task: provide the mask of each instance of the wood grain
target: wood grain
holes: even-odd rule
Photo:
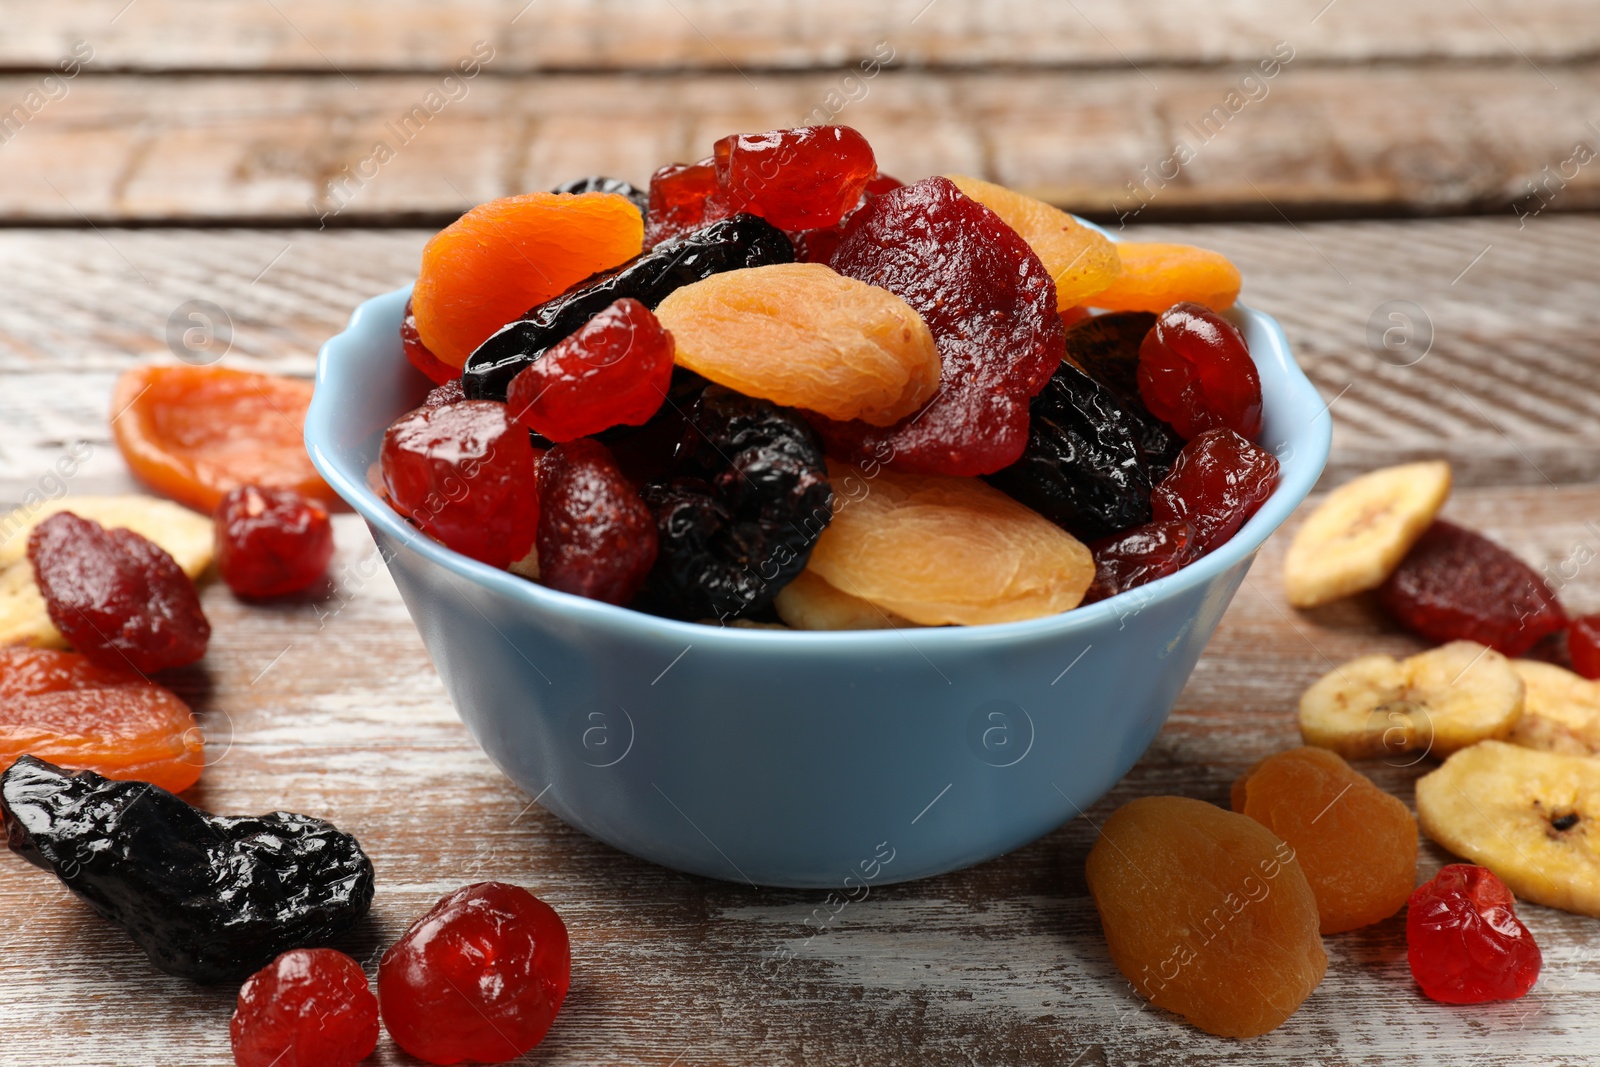
[[[846,100],[836,72],[497,76],[448,83],[440,75],[80,76],[0,138],[0,219],[77,225],[127,220],[441,223],[476,202],[599,172],[643,182],[663,162],[698,159],[726,132],[798,124],[822,108],[870,137],[885,171],[909,178],[946,171],[982,175],[1101,219],[1196,217],[1278,220],[1328,214],[1493,211],[1533,217],[1600,206],[1600,130],[1589,106],[1600,91],[1600,65],[1584,63],[1539,71],[1519,59],[1485,64],[1333,69],[1290,63],[1274,79],[1243,83],[1243,69],[1096,70],[884,71]],[[36,76],[0,76],[0,112],[37,89]]]
[[[1600,279],[1592,268],[1600,218],[1550,215],[1519,228],[1514,219],[1487,219],[1129,227],[1127,236],[1178,240],[1217,248],[1241,265],[1245,301],[1280,318],[1300,362],[1332,407],[1336,448],[1324,484],[1404,458],[1447,457],[1455,464],[1459,485],[1540,485],[1600,482]],[[70,441],[85,439],[97,450],[74,480],[74,491],[89,492],[121,470],[105,429],[105,397],[115,374],[139,359],[173,358],[168,325],[178,312],[177,337],[192,324],[179,312],[193,301],[210,301],[227,317],[230,365],[308,374],[320,343],[340,329],[354,306],[367,297],[407,283],[414,274],[426,231],[102,230],[0,230],[0,276],[9,279],[12,298],[0,305],[0,423],[13,430],[0,438],[0,499],[19,499],[38,484]],[[1414,304],[1409,347],[1398,347],[1407,320],[1388,318],[1395,301]]]
[[[1126,4],[1111,0],[891,0],[871,5],[834,0],[396,0],[233,2],[211,0],[55,0],[9,26],[0,44],[0,65],[42,67],[54,63],[77,39],[93,43],[97,65],[111,69],[435,70],[449,67],[478,40],[492,42],[507,70],[803,68],[851,64],[881,40],[893,43],[898,61],[918,65],[1020,64],[1138,66],[1252,61],[1280,40],[1289,40],[1309,58],[1335,60],[1509,57],[1550,64],[1600,52],[1600,29],[1586,0],[1483,0],[1476,4],[1398,5],[1380,0],[1297,1],[1225,0],[1206,5],[1203,15],[1179,0]]]

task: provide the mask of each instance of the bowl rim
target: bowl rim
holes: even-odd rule
[[[363,301],[353,312],[345,329],[325,342],[318,353],[314,393],[304,426],[305,444],[314,466],[333,490],[380,533],[403,544],[436,565],[487,590],[541,610],[565,616],[578,625],[630,631],[635,637],[679,641],[689,645],[746,649],[823,651],[846,647],[857,653],[903,648],[908,643],[919,653],[975,643],[1006,643],[1081,635],[1208,583],[1251,556],[1309,494],[1325,466],[1331,447],[1329,408],[1296,361],[1281,326],[1272,316],[1237,302],[1232,315],[1262,329],[1269,344],[1252,346],[1251,356],[1259,368],[1266,360],[1284,383],[1280,417],[1298,418],[1297,408],[1318,404],[1318,413],[1284,430],[1288,456],[1280,456],[1280,481],[1269,498],[1229,541],[1177,572],[1093,604],[1034,619],[977,625],[868,630],[816,631],[719,625],[657,616],[552,589],[461,554],[422,534],[382,500],[367,482],[366,471],[355,472],[340,460],[334,447],[341,354],[348,346],[364,345],[376,326],[368,321],[386,314],[388,304],[411,294],[410,284]]]

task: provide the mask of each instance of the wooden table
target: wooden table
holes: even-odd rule
[[[70,494],[133,490],[105,427],[111,380],[130,364],[172,357],[169,319],[190,300],[224,309],[228,365],[301,375],[358,301],[409,279],[429,230],[471,202],[599,170],[642,181],[659,161],[698,158],[721,132],[795,123],[821,106],[870,135],[890,173],[980,172],[1138,233],[1214,246],[1242,266],[1247,301],[1278,316],[1335,416],[1335,450],[1325,484],[1402,457],[1447,456],[1458,478],[1447,512],[1551,571],[1600,551],[1600,218],[1600,162],[1574,162],[1576,146],[1600,146],[1600,26],[1589,0],[1431,2],[1222,0],[1202,19],[1180,2],[942,0],[886,3],[616,2],[80,0],[9,13],[0,42],[0,427],[0,502],[20,502],[73,441],[93,446]],[[470,880],[523,883],[563,912],[574,937],[573,989],[553,1034],[526,1062],[585,1064],[1575,1063],[1600,1061],[1600,923],[1529,905],[1521,911],[1546,953],[1540,986],[1523,1002],[1460,1010],[1424,1001],[1408,980],[1401,919],[1328,940],[1328,979],[1283,1029],[1249,1043],[1215,1040],[1137,1002],[1111,966],[1082,874],[1098,821],[1131,796],[1172,792],[1225,803],[1229,781],[1254,759],[1296,743],[1294,698],[1329,665],[1364,652],[1419,649],[1363,599],[1304,614],[1286,607],[1278,578],[1284,534],[1270,540],[1152,749],[1089,815],[1002,859],[945,877],[873,891],[809,941],[806,921],[824,894],[712,883],[641,863],[566,828],[510,785],[466,737],[360,521],[340,515],[336,594],[247,608],[214,581],[202,593],[216,632],[206,660],[178,677],[204,724],[212,763],[191,799],[221,812],[300,809],[357,832],[379,869],[378,902],[346,948],[367,964],[436,897]],[[14,859],[0,864],[0,1063],[225,1064],[232,993],[167,978],[47,877]],[[1559,590],[1571,609],[1600,611],[1600,578],[1591,562]],[[361,167],[417,104],[427,117],[389,163]],[[1143,177],[1188,136],[1201,150],[1162,186]],[[1365,769],[1408,801],[1418,772],[1378,764]],[[51,75],[80,40],[93,54],[74,78]],[[494,53],[471,79],[448,73],[480,44]],[[775,979],[759,963],[781,947],[800,956]],[[1258,72],[1283,41],[1294,54],[1269,80]],[[412,1063],[385,1038],[373,1063]],[[1222,106],[1204,142],[1186,131]],[[893,53],[893,64],[866,77],[861,62]],[[1425,845],[1424,876],[1448,858]]]

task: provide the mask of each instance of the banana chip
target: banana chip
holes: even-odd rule
[[[1510,662],[1525,684],[1525,713],[1506,740],[1525,747],[1578,756],[1600,756],[1600,685],[1561,667],[1534,660],[1515,659]]]
[[[109,528],[128,528],[152,541],[167,551],[191,578],[198,578],[211,563],[213,551],[213,524],[209,518],[174,503],[145,495],[70,497],[47,502],[28,513],[20,507],[0,521],[0,644],[21,643],[43,647],[64,647],[66,643],[49,618],[26,555],[28,537],[34,527],[57,512],[68,511]]]

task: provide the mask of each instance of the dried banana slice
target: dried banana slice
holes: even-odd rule
[[[805,570],[778,594],[773,606],[779,616],[790,628],[805,630],[860,630],[911,627],[920,625],[876,607],[868,601],[841,591],[810,570]]]
[[[194,579],[203,573],[211,563],[214,539],[212,519],[174,503],[145,495],[69,497],[44,503],[32,511],[20,508],[0,521],[0,645],[19,642],[42,647],[63,647],[66,642],[51,622],[26,555],[28,536],[36,525],[59,511],[68,511],[109,528],[128,528],[159,545]]]
[[[1524,714],[1506,740],[1530,748],[1578,756],[1600,756],[1600,684],[1555,665],[1533,660],[1515,659],[1510,662],[1525,684]]]
[[[1304,740],[1353,760],[1420,750],[1441,757],[1482,740],[1504,738],[1521,718],[1524,704],[1524,685],[1504,655],[1473,642],[1457,641],[1400,661],[1386,655],[1364,655],[1326,674],[1303,693],[1299,706],[1299,724]]]
[[[1291,605],[1308,609],[1382,584],[1437,515],[1450,491],[1452,470],[1447,462],[1430,460],[1371,471],[1334,490],[1300,526],[1286,554],[1283,571],[1287,596]]]
[[[1416,804],[1422,828],[1430,838],[1453,853],[1489,868],[1519,897],[1550,907],[1600,917],[1600,821],[1600,761],[1487,741],[1461,751],[1416,783]]]

